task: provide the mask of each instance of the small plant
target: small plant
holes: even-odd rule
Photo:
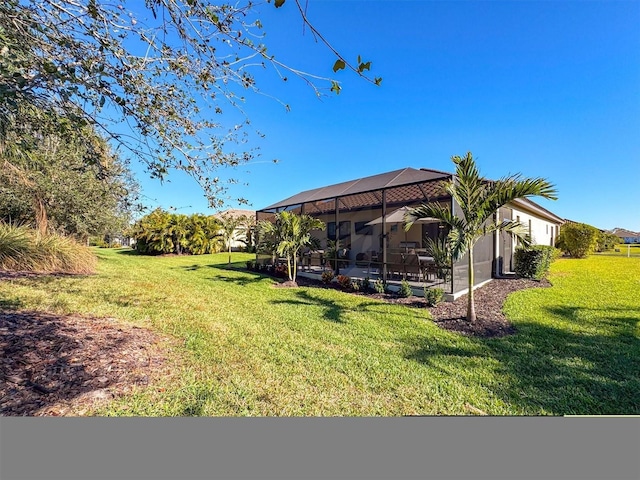
[[[441,288],[431,288],[424,286],[424,297],[428,306],[433,307],[443,300],[444,296],[444,290]]]
[[[372,289],[372,285],[370,280],[369,277],[365,277],[364,279],[360,280],[360,286],[362,291],[367,292],[371,290]]]
[[[351,283],[350,288],[355,292],[361,291],[362,289],[362,280],[353,280]]]
[[[410,297],[414,294],[411,287],[406,279],[403,279],[401,283],[399,294],[401,297],[406,298]]]
[[[288,276],[288,272],[287,265],[283,264],[279,264],[275,266],[274,272],[274,276],[281,278],[285,278]]]
[[[331,270],[326,270],[322,272],[321,279],[324,284],[330,284],[334,277],[334,272]]]
[[[246,268],[251,271],[255,270],[256,264],[256,262],[252,260],[250,260],[246,262]]]
[[[386,285],[384,281],[381,279],[377,279],[373,284],[373,288],[375,292],[381,294],[385,293],[386,289]]]
[[[349,276],[345,275],[338,275],[336,279],[338,284],[344,289],[349,289],[351,286],[351,279]]]

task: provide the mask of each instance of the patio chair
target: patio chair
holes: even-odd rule
[[[356,255],[355,264],[358,267],[367,267],[370,265],[370,261],[366,253],[361,252]]]

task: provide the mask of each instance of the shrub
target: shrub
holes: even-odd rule
[[[344,289],[349,289],[351,286],[351,279],[349,276],[345,275],[338,275],[336,279],[338,284]]]
[[[556,247],[564,251],[574,258],[584,258],[596,248],[599,234],[599,230],[592,226],[582,223],[568,223],[562,226],[561,230],[556,242]]]
[[[331,270],[326,270],[322,272],[321,279],[324,284],[330,284],[334,277],[334,272]]]
[[[428,307],[433,307],[443,300],[444,296],[444,290],[441,288],[429,288],[425,286],[424,289],[424,296]]]
[[[360,286],[362,291],[366,292],[370,291],[372,287],[371,284],[369,277],[365,277],[364,279],[360,280]]]
[[[608,232],[602,232],[598,231],[598,234],[596,242],[596,248],[595,248],[597,252],[603,252],[614,249],[620,242],[620,238],[613,234]]]
[[[381,294],[385,293],[386,289],[386,285],[384,281],[381,279],[377,279],[373,284],[373,288],[375,292]]]
[[[401,283],[399,294],[401,297],[406,298],[410,297],[414,294],[411,287],[406,279],[403,279]]]
[[[246,268],[251,271],[255,270],[256,264],[256,262],[252,260],[250,260],[246,262]]]
[[[362,281],[360,280],[352,280],[350,287],[354,292],[357,292],[361,290],[362,289],[361,284],[362,286]]]
[[[287,265],[283,264],[279,264],[275,266],[274,270],[274,274],[275,276],[280,278],[284,278],[288,277],[288,270]]]
[[[550,266],[557,256],[559,252],[554,247],[541,245],[534,245],[529,247],[516,249],[515,256],[515,265],[514,269],[517,275],[524,278],[530,278],[540,280],[548,274]]]

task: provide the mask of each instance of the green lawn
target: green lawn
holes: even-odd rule
[[[626,257],[628,256],[635,257],[640,257],[640,244],[621,244],[616,246],[613,250],[608,251],[599,253],[597,255],[622,256]]]
[[[427,311],[388,304],[331,290],[307,288],[275,289],[273,280],[250,273],[226,268],[226,254],[188,257],[141,257],[124,250],[96,250],[100,258],[98,275],[90,277],[49,277],[0,282],[0,306],[112,317],[146,326],[180,339],[178,348],[171,353],[181,359],[183,367],[168,379],[115,401],[95,415],[260,415],[348,415],[469,414],[478,409],[493,415],[552,414],[640,414],[640,258],[592,256],[584,260],[559,260],[552,265],[552,288],[519,291],[508,299],[505,310],[519,330],[516,335],[499,339],[472,339],[441,330],[430,321]],[[233,254],[238,267],[251,255]]]

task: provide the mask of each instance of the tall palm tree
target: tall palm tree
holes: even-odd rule
[[[438,203],[424,204],[411,210],[405,214],[405,226],[407,230],[418,220],[427,217],[437,218],[450,229],[448,239],[453,263],[467,254],[468,260],[468,288],[467,321],[474,322],[476,318],[473,287],[474,283],[473,256],[473,247],[480,238],[497,231],[505,231],[513,234],[526,245],[529,241],[526,230],[520,222],[511,220],[500,223],[493,221],[493,214],[502,206],[516,199],[534,196],[539,196],[553,200],[557,199],[555,186],[543,178],[524,178],[519,174],[511,175],[496,181],[488,181],[481,177],[471,153],[470,151],[463,157],[453,155],[452,160],[456,166],[456,172],[454,178],[443,186],[458,205],[462,213],[461,217],[455,214],[448,208]]]
[[[301,249],[308,246],[312,246],[316,244],[315,240],[311,235],[311,230],[324,230],[326,226],[324,222],[305,214],[300,215],[290,212],[285,211],[275,214],[275,222],[263,221],[259,222],[259,230],[262,235],[271,234],[276,239],[275,244],[275,249],[278,254],[286,256],[287,260],[288,276],[290,281],[295,282],[297,271],[297,260]]]

